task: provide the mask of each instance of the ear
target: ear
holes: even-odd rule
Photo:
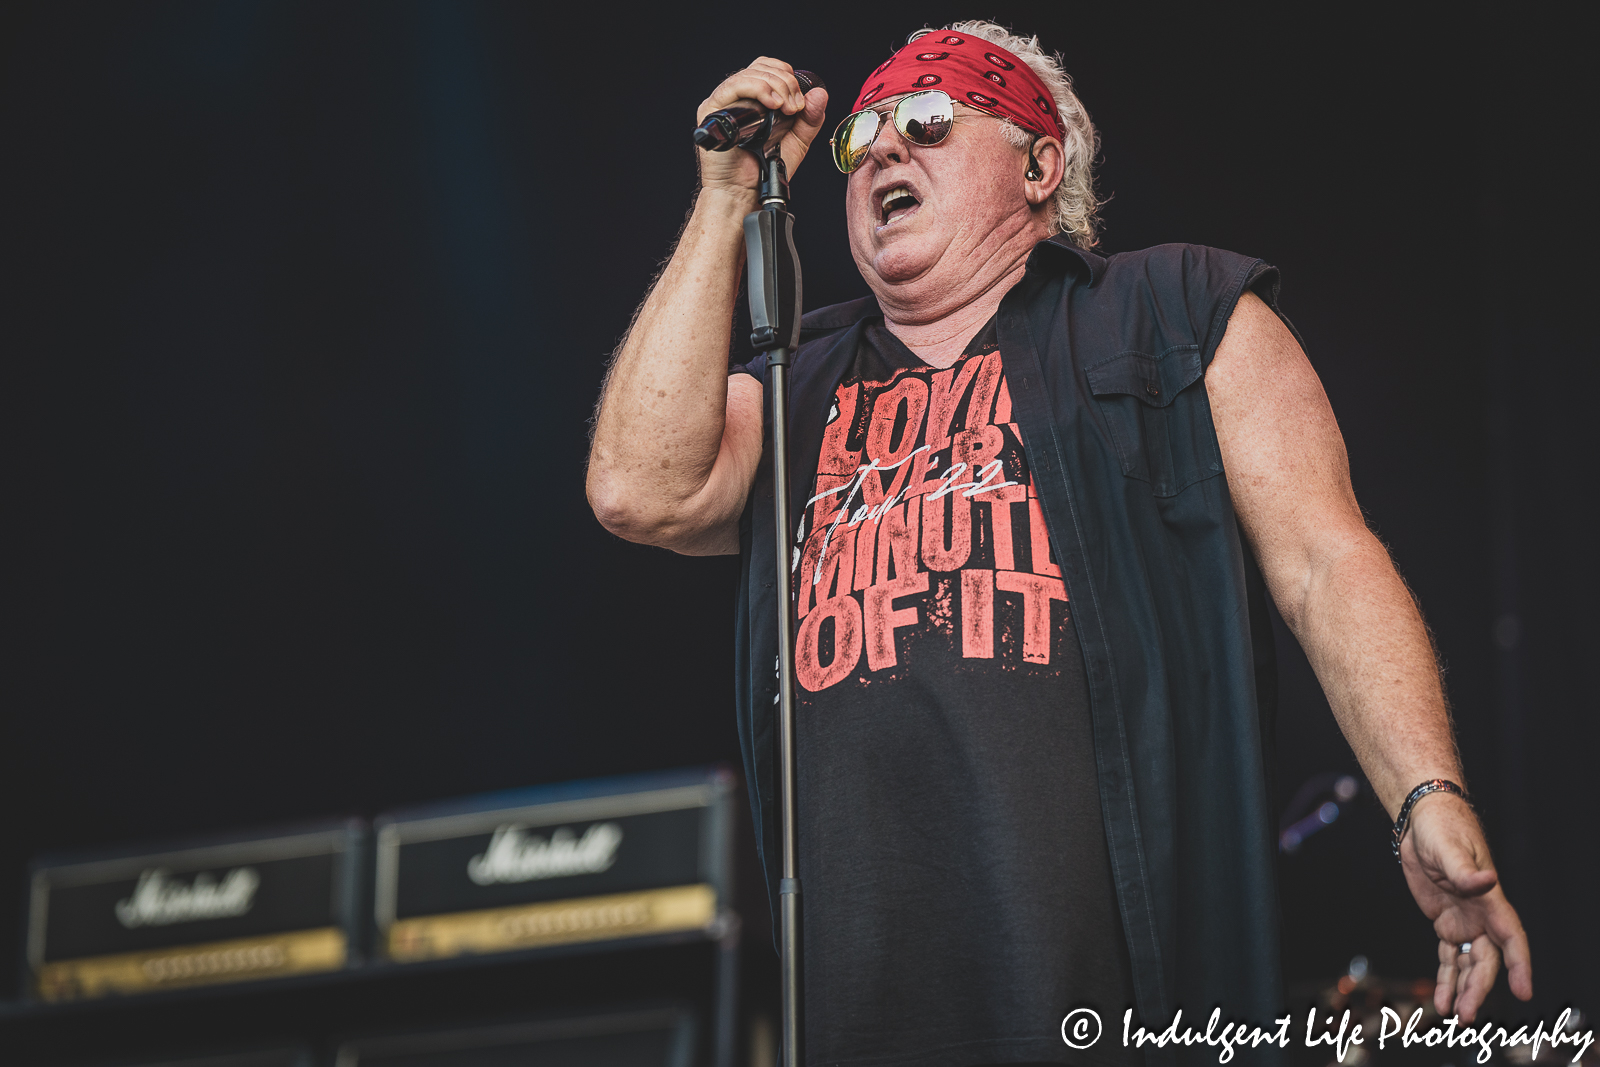
[[[1040,207],[1049,201],[1064,176],[1065,164],[1064,155],[1060,141],[1053,137],[1041,137],[1036,140],[1026,157],[1025,170],[1025,195],[1029,203]]]

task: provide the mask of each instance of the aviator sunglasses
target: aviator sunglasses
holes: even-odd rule
[[[942,90],[924,90],[907,95],[895,103],[888,117],[878,110],[866,109],[854,112],[841,121],[829,143],[834,163],[843,174],[850,174],[861,166],[889,118],[901,136],[910,143],[921,146],[937,145],[947,137],[953,124],[953,99]]]

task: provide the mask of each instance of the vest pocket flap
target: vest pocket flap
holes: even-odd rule
[[[1087,368],[1085,373],[1092,393],[1096,396],[1129,395],[1152,407],[1167,407],[1177,394],[1199,379],[1203,372],[1198,345],[1188,345],[1168,350],[1158,357],[1135,351],[1125,352]]]

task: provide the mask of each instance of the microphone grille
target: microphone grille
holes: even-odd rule
[[[826,88],[822,79],[814,73],[806,70],[795,69],[793,72],[796,79],[799,83],[803,94],[814,88]]]

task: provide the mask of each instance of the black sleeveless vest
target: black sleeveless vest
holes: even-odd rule
[[[1140,1023],[1164,1028],[1178,1009],[1199,1029],[1219,1004],[1224,1018],[1268,1026],[1282,1011],[1272,774],[1275,677],[1272,636],[1260,574],[1236,527],[1203,378],[1240,295],[1249,287],[1277,311],[1278,271],[1256,260],[1201,246],[1171,245],[1104,257],[1054,238],[1035,247],[1025,276],[1002,301],[997,322],[1004,372],[1074,613],[1090,690],[1099,789],[1117,896],[1132,965]],[[776,635],[771,455],[763,459],[741,522],[742,577],[737,608],[736,671],[738,727],[757,835],[775,915],[777,886]],[[830,399],[858,344],[863,321],[880,313],[873,297],[810,312],[791,371],[791,514],[798,517],[812,485]],[[1149,1063],[1214,1061],[1216,1049],[1148,1048]],[[1121,1040],[1121,1019],[1107,1020],[1107,1039]],[[764,358],[748,368],[764,376]]]

